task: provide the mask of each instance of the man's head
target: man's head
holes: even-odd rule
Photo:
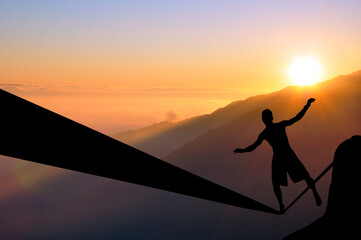
[[[266,125],[273,122],[273,115],[271,110],[267,109],[265,109],[264,111],[263,109],[262,116],[262,120]]]

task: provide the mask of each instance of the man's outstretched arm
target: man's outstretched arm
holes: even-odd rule
[[[235,154],[238,153],[250,152],[257,148],[261,143],[262,143],[263,139],[262,135],[260,134],[255,142],[251,145],[243,149],[241,148],[237,148],[233,151]]]
[[[300,120],[305,114],[311,105],[315,100],[314,98],[310,98],[310,100],[309,98],[306,104],[303,108],[296,116],[289,120],[282,121],[282,123],[283,123],[287,126],[289,126]]]

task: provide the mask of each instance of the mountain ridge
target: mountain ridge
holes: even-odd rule
[[[341,75],[326,81],[321,82],[313,86],[289,86],[274,92],[266,94],[261,94],[249,97],[243,100],[234,101],[223,107],[216,110],[209,114],[197,116],[174,123],[161,122],[141,129],[114,134],[113,137],[159,158],[164,158],[172,152],[181,147],[188,142],[207,132],[217,128],[236,118],[243,113],[251,111],[256,108],[266,108],[267,105],[273,105],[280,101],[286,96],[291,97],[298,92],[312,92],[318,88],[339,88],[339,84],[343,85],[342,81],[346,77],[350,83],[351,78],[359,79],[361,70],[347,75]]]

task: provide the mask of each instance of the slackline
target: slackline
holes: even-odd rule
[[[0,114],[0,154],[15,158],[48,165],[94,175],[176,193],[238,207],[263,212],[278,214],[279,211],[241,194],[217,184],[139,150],[108,136],[44,108],[0,89]]]

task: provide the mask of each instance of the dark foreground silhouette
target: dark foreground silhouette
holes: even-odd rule
[[[128,182],[209,200],[244,208],[271,213],[278,213],[277,211],[256,201],[193,174],[152,156],[138,150],[98,132],[27,101],[0,89],[0,114],[0,154],[16,158],[63,168],[95,175]]]
[[[359,174],[361,163],[361,135],[356,135],[340,144],[337,149],[334,156],[333,165],[332,179],[329,191],[328,204],[324,215],[306,227],[284,238],[285,240],[308,239],[357,239],[360,233],[359,224],[361,211],[360,210],[360,202],[361,198],[359,192],[361,182]]]
[[[265,140],[270,144],[273,150],[272,169],[272,182],[274,191],[280,206],[280,213],[285,213],[285,207],[282,198],[282,194],[280,186],[288,186],[287,177],[287,172],[294,183],[305,180],[308,186],[313,192],[317,206],[321,206],[322,201],[317,191],[313,180],[304,166],[298,158],[290,146],[286,132],[286,127],[291,126],[302,118],[311,105],[316,99],[310,98],[304,107],[296,116],[289,120],[285,120],[278,123],[273,123],[273,116],[271,110],[267,109],[262,112],[262,120],[266,127],[259,135],[256,141],[251,145],[243,149],[239,148],[235,149],[233,153],[239,153],[250,152],[255,149]]]

